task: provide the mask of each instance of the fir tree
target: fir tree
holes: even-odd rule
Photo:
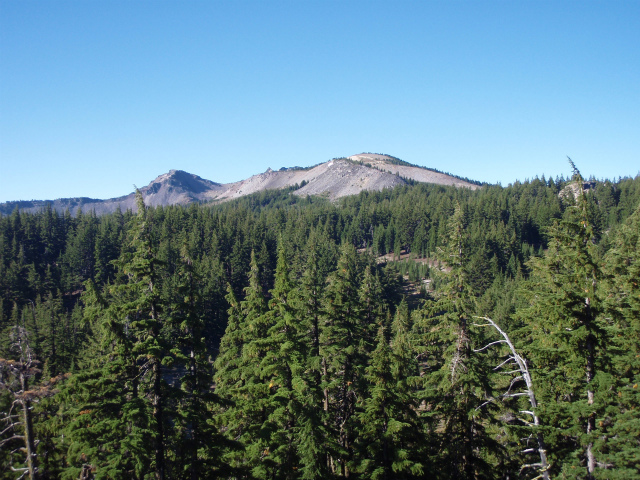
[[[331,444],[327,426],[328,416],[323,406],[322,374],[327,362],[321,357],[320,346],[321,297],[324,286],[324,282],[318,264],[319,258],[317,241],[312,236],[307,243],[307,265],[297,288],[293,293],[293,303],[298,322],[301,339],[303,343],[305,367],[301,373],[301,383],[299,383],[299,396],[302,402],[302,412],[297,420],[298,428],[298,455],[300,459],[300,478],[304,480],[324,479],[329,477],[328,462],[329,456],[336,453],[335,445]]]
[[[370,364],[367,368],[366,378],[368,385],[368,392],[358,416],[360,434],[358,441],[357,469],[364,478],[379,479],[384,480],[418,478],[424,473],[424,464],[420,454],[423,444],[417,413],[417,406],[411,385],[416,376],[417,366],[414,361],[408,336],[408,310],[405,302],[399,308],[393,323],[393,339],[391,347],[384,331],[384,327],[379,328],[377,338],[377,348],[372,354]]]
[[[439,253],[439,258],[445,266],[445,282],[434,300],[427,301],[415,324],[417,348],[422,370],[422,384],[420,388],[421,413],[430,437],[432,462],[441,466],[433,475],[437,477],[469,479],[492,478],[491,468],[487,461],[491,454],[499,453],[499,447],[486,431],[486,425],[490,417],[488,407],[479,408],[492,396],[485,367],[480,356],[472,355],[472,344],[469,329],[474,311],[474,301],[467,277],[466,266],[468,256],[464,214],[459,204],[450,220],[446,245]]]
[[[183,245],[178,275],[180,279],[177,289],[177,302],[173,305],[169,323],[177,332],[176,345],[172,351],[176,361],[173,370],[184,372],[179,380],[181,388],[175,395],[177,412],[174,421],[174,430],[176,437],[173,442],[175,454],[172,478],[183,478],[192,480],[210,478],[223,478],[234,472],[223,463],[222,457],[226,449],[237,449],[236,444],[227,440],[218,432],[218,428],[212,414],[220,401],[211,389],[213,373],[207,354],[204,336],[205,324],[201,314],[203,301],[200,295],[202,280],[195,271],[194,265],[186,245]]]
[[[125,274],[129,276],[129,281],[116,287],[122,296],[122,301],[112,306],[116,315],[126,321],[133,337],[132,352],[137,362],[138,375],[144,380],[140,385],[143,394],[150,400],[153,419],[152,424],[154,432],[153,440],[154,458],[153,468],[157,480],[162,480],[166,477],[165,468],[166,445],[165,432],[167,417],[165,410],[165,402],[168,395],[168,386],[162,376],[162,363],[170,365],[173,360],[169,352],[170,348],[162,333],[165,322],[162,316],[163,310],[159,294],[160,266],[151,237],[151,227],[147,218],[147,211],[139,190],[136,195],[138,211],[135,223],[132,229],[133,238],[131,242],[133,253],[120,259],[120,267]]]
[[[75,479],[84,471],[93,471],[95,478],[140,479],[145,477],[151,466],[151,450],[148,439],[154,437],[151,422],[151,411],[147,402],[141,397],[136,359],[132,353],[133,339],[129,332],[128,325],[114,317],[106,300],[90,281],[84,299],[86,305],[85,317],[92,326],[92,335],[81,363],[82,369],[72,377],[61,393],[64,409],[62,413],[70,420],[64,431],[69,443],[67,454],[68,469],[64,478]]]
[[[321,346],[320,350],[325,366],[323,370],[324,406],[329,415],[331,426],[334,432],[336,442],[341,448],[340,457],[332,460],[339,462],[333,468],[348,477],[356,433],[355,417],[357,400],[364,390],[364,369],[366,365],[365,352],[370,348],[366,343],[365,327],[360,317],[361,307],[358,297],[358,268],[355,248],[348,244],[343,244],[336,271],[329,276],[328,285],[325,290],[324,303],[324,315],[321,333]]]
[[[599,429],[597,418],[603,414],[606,404],[611,380],[603,354],[609,342],[605,324],[602,317],[602,306],[597,287],[602,278],[596,243],[597,237],[591,218],[590,205],[582,188],[582,178],[574,166],[574,178],[579,190],[575,204],[565,210],[565,218],[550,228],[549,248],[542,258],[533,258],[528,265],[532,269],[531,280],[525,293],[529,301],[529,307],[518,312],[528,336],[523,348],[534,365],[533,381],[542,387],[538,391],[541,416],[549,427],[545,431],[545,439],[549,445],[549,455],[553,470],[571,476],[578,475],[578,469],[583,469],[590,480],[596,476]]]
[[[265,315],[267,309],[266,300],[262,291],[259,272],[255,257],[252,252],[249,276],[249,284],[245,289],[245,298],[239,303],[239,307],[234,307],[235,297],[230,294],[226,297],[231,300],[231,307],[229,311],[229,325],[221,343],[220,358],[229,358],[231,352],[241,347],[241,352],[237,361],[228,366],[223,366],[220,360],[216,362],[217,368],[216,379],[217,385],[216,392],[230,404],[221,415],[221,419],[226,420],[226,433],[229,439],[241,442],[247,449],[242,453],[231,453],[228,458],[232,466],[239,468],[250,468],[259,476],[262,468],[261,461],[269,453],[267,437],[261,429],[267,418],[266,401],[270,386],[264,381],[261,366],[265,353],[268,324]]]
[[[83,400],[87,407],[77,412],[70,428],[70,435],[78,438],[70,449],[70,456],[77,456],[77,449],[93,450],[93,457],[87,457],[86,451],[80,452],[80,460],[99,463],[102,470],[100,474],[120,478],[139,478],[150,467],[156,479],[161,480],[166,476],[165,454],[167,441],[165,431],[169,419],[164,407],[170,390],[162,376],[162,364],[170,364],[172,360],[167,343],[162,334],[164,323],[159,295],[159,265],[151,239],[150,229],[142,196],[138,190],[136,195],[138,211],[131,229],[130,251],[123,253],[117,264],[121,280],[109,288],[108,297],[89,298],[89,303],[97,304],[87,313],[99,317],[103,332],[102,355],[91,368],[82,373],[75,381],[86,384],[87,393]],[[89,423],[89,418],[81,419],[82,415],[90,415],[93,421]]]
[[[297,471],[300,467],[300,461],[297,450],[298,442],[297,425],[304,413],[302,396],[305,390],[303,375],[305,366],[304,357],[304,349],[293,304],[293,286],[289,277],[286,255],[282,243],[279,248],[274,287],[270,293],[269,309],[265,316],[269,328],[263,345],[264,355],[260,364],[262,381],[268,382],[267,396],[263,399],[267,417],[262,428],[268,439],[259,474],[254,472],[258,478],[271,478],[292,479],[298,477]]]
[[[602,463],[608,467],[607,474],[610,478],[628,479],[637,478],[640,474],[640,361],[640,346],[637,340],[640,336],[640,242],[640,205],[620,228],[615,237],[613,248],[608,252],[605,263],[607,276],[606,282],[602,285],[606,312],[614,320],[612,344],[609,350],[617,376],[614,386],[616,393],[611,402],[610,407],[598,422],[605,434],[606,441],[602,447]]]

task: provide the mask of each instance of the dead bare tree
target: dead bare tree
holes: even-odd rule
[[[473,352],[480,352],[498,344],[506,344],[509,348],[511,353],[509,357],[497,366],[495,370],[507,375],[514,375],[506,392],[501,395],[502,399],[524,396],[528,397],[531,410],[520,410],[520,414],[528,415],[532,420],[518,419],[524,424],[533,428],[537,444],[537,448],[527,448],[520,453],[534,453],[537,449],[540,459],[539,463],[526,464],[521,467],[521,472],[529,468],[536,468],[539,474],[533,480],[541,479],[550,480],[548,471],[550,467],[546,455],[546,447],[539,428],[540,420],[536,412],[537,404],[534,393],[533,385],[526,361],[517,351],[506,333],[491,319],[487,317],[475,317],[488,323],[473,325],[479,327],[493,327],[504,339],[492,342]],[[524,381],[526,388],[522,391],[513,391],[514,386]],[[500,371],[509,366],[515,366],[515,369],[508,371]]]
[[[34,358],[32,349],[30,348],[26,328],[17,326],[12,329],[11,338],[13,342],[10,348],[18,353],[18,360],[12,360],[0,358],[0,390],[7,390],[13,398],[11,405],[8,412],[2,412],[0,438],[4,437],[0,442],[0,448],[13,448],[11,454],[23,452],[26,457],[24,462],[27,466],[16,468],[11,464],[11,469],[18,474],[17,480],[27,477],[33,480],[38,478],[38,465],[36,449],[38,442],[34,437],[32,404],[42,398],[55,394],[54,384],[67,376],[61,375],[38,387],[30,387],[30,380],[40,372],[38,366],[39,362]]]

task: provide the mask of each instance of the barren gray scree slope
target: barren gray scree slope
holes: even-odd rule
[[[346,158],[336,159],[308,168],[286,168],[276,171],[269,169],[265,172],[234,183],[220,184],[180,170],[172,170],[158,177],[147,186],[140,189],[147,205],[152,206],[183,205],[195,202],[225,201],[269,189],[279,189],[299,185],[304,185],[293,192],[298,195],[321,195],[333,200],[345,196],[357,194],[364,190],[378,191],[407,183],[406,179],[423,182],[475,189],[476,185],[446,174],[400,162],[388,155],[362,153]],[[134,193],[125,196],[103,200],[83,197],[52,200],[13,201],[0,204],[0,214],[9,215],[16,207],[23,212],[36,212],[49,205],[61,214],[67,209],[74,215],[80,209],[84,212],[94,211],[99,215],[121,210],[136,209]]]

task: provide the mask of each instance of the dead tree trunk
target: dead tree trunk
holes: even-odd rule
[[[15,361],[11,360],[0,359],[0,390],[7,389],[14,398],[11,412],[3,420],[7,421],[8,425],[1,433],[12,432],[12,436],[0,442],[0,448],[13,441],[22,441],[24,445],[20,450],[26,454],[25,462],[27,467],[16,469],[11,467],[13,471],[22,472],[22,478],[28,473],[30,480],[38,479],[38,471],[36,451],[36,442],[34,437],[33,422],[31,411],[32,405],[32,398],[36,400],[50,391],[46,388],[33,392],[29,392],[29,379],[41,371],[36,368],[37,361],[33,357],[29,344],[26,330],[22,327],[15,326],[12,333],[13,342],[11,347],[19,353],[19,360]],[[21,415],[13,414],[13,406],[19,406],[22,410]],[[21,428],[23,434],[16,433]]]
[[[524,421],[526,424],[533,427],[536,437],[538,449],[537,449],[540,459],[540,463],[531,464],[527,464],[522,467],[521,471],[527,468],[539,468],[540,476],[545,480],[549,480],[549,475],[548,471],[550,466],[546,456],[546,448],[542,434],[539,429],[540,420],[536,412],[537,404],[533,389],[533,385],[526,361],[522,356],[518,354],[513,344],[506,333],[492,320],[487,317],[477,317],[489,323],[483,324],[473,324],[481,327],[488,326],[492,326],[504,339],[489,344],[473,352],[479,352],[484,350],[495,344],[506,343],[511,351],[511,356],[495,368],[495,370],[500,369],[506,365],[515,363],[518,368],[514,371],[520,374],[514,377],[506,393],[501,396],[505,398],[527,395],[532,409],[519,412],[531,416],[533,422]],[[522,393],[511,393],[512,386],[520,380],[524,381],[526,385],[526,390]],[[526,450],[522,453],[531,453],[531,450]]]
[[[26,454],[26,461],[30,479],[34,480],[38,478],[37,457],[36,455],[35,442],[33,430],[33,421],[31,413],[31,402],[26,394],[28,390],[28,379],[24,373],[21,376],[21,381],[23,390],[23,397],[20,401],[23,412],[23,419],[24,439]]]

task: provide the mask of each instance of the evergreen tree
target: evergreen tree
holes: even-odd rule
[[[124,252],[118,261],[119,281],[109,288],[109,296],[105,300],[90,297],[89,302],[102,307],[98,314],[90,313],[100,317],[103,330],[102,358],[75,380],[87,384],[87,392],[84,401],[88,407],[78,412],[70,428],[70,434],[77,437],[75,448],[87,447],[93,451],[95,459],[89,457],[89,462],[99,462],[106,476],[139,478],[151,467],[156,479],[161,480],[166,476],[165,454],[167,441],[165,431],[168,420],[165,405],[170,389],[162,375],[162,364],[170,365],[173,361],[163,334],[164,323],[159,295],[159,263],[156,257],[144,203],[139,190],[136,194],[138,210],[131,229],[130,251]],[[95,421],[83,428],[82,414],[91,415]],[[72,444],[70,456],[78,455]],[[112,397],[112,403],[100,399]],[[105,452],[104,444],[112,448]],[[128,429],[131,433],[121,438]]]
[[[574,166],[574,179],[579,191],[575,204],[565,211],[565,218],[551,227],[549,247],[542,258],[533,258],[529,263],[532,273],[525,294],[529,300],[529,306],[519,312],[526,334],[523,348],[528,358],[534,363],[533,380],[537,384],[541,416],[549,427],[545,431],[545,439],[549,446],[552,470],[570,476],[578,475],[578,469],[584,469],[587,479],[595,478],[600,444],[601,429],[596,418],[604,414],[611,379],[608,374],[607,358],[603,355],[609,343],[606,327],[602,315],[602,306],[597,287],[602,278],[596,242],[597,238],[591,218],[590,205],[582,188],[582,178]]]
[[[162,316],[163,310],[159,294],[160,266],[151,237],[151,225],[147,219],[147,211],[139,190],[136,195],[138,211],[132,230],[133,237],[131,243],[133,253],[124,255],[120,262],[121,270],[129,277],[129,281],[116,287],[122,296],[122,303],[114,305],[115,314],[129,323],[128,327],[133,335],[132,353],[138,363],[138,374],[143,380],[140,385],[142,394],[151,401],[152,413],[154,462],[152,467],[157,480],[162,480],[166,477],[165,468],[166,445],[165,432],[168,417],[164,410],[169,388],[162,376],[162,364],[171,365],[173,360],[169,352],[170,347],[162,332],[165,322]]]
[[[307,265],[297,288],[293,293],[293,304],[298,322],[301,339],[303,343],[305,367],[301,373],[301,381],[297,392],[302,402],[302,412],[297,420],[298,430],[298,453],[300,460],[300,478],[304,480],[324,479],[329,477],[328,458],[337,451],[335,446],[330,443],[329,431],[327,427],[328,412],[324,411],[322,381],[323,369],[327,366],[321,355],[320,348],[321,297],[324,286],[324,279],[320,273],[318,246],[316,241],[312,236],[307,243]]]
[[[380,280],[376,272],[374,273],[375,266],[369,263],[365,268],[358,294],[361,307],[361,321],[364,328],[363,333],[365,337],[363,340],[372,346],[375,342],[373,337],[377,326],[381,324],[388,308]]]
[[[471,479],[494,478],[488,460],[491,455],[499,452],[499,447],[486,431],[486,426],[490,419],[490,404],[480,408],[491,396],[486,367],[482,363],[482,357],[472,354],[472,342],[469,331],[474,311],[474,303],[466,269],[468,258],[464,213],[458,204],[449,223],[449,230],[446,245],[439,253],[439,258],[444,264],[445,283],[437,293],[436,300],[427,301],[415,324],[418,353],[421,363],[422,384],[420,388],[421,413],[432,442],[431,448],[432,462],[440,467],[433,477]]]
[[[225,439],[219,432],[212,414],[219,401],[211,389],[213,374],[207,353],[204,336],[205,332],[205,323],[201,313],[203,309],[203,300],[200,295],[202,280],[197,273],[186,245],[184,245],[181,254],[182,261],[178,273],[180,280],[177,290],[177,301],[173,306],[169,322],[175,331],[177,336],[173,354],[176,360],[172,370],[176,372],[184,372],[179,380],[181,388],[175,395],[176,409],[173,429],[176,437],[173,441],[174,451],[172,478],[183,478],[191,480],[209,478],[223,478],[234,472],[223,463],[222,457],[226,449],[237,449],[236,444]]]
[[[361,306],[358,297],[358,266],[355,248],[348,244],[343,244],[336,271],[329,276],[324,298],[324,315],[321,333],[321,346],[320,350],[325,366],[323,370],[324,408],[328,413],[335,441],[342,449],[332,468],[344,476],[349,476],[355,439],[357,433],[355,418],[357,399],[362,396],[364,389],[364,369],[366,365],[365,353],[370,349],[366,342],[365,327],[360,316]]]
[[[236,301],[231,292],[227,297],[230,301],[229,324],[221,343],[220,359],[228,358],[241,347],[241,352],[237,360],[226,366],[219,359],[216,363],[216,391],[229,404],[221,415],[221,419],[226,420],[226,433],[228,438],[242,443],[246,449],[242,454],[231,453],[228,459],[234,467],[252,469],[257,476],[262,475],[262,459],[269,454],[267,437],[262,428],[267,418],[266,401],[269,391],[269,384],[264,381],[261,366],[265,356],[266,340],[269,325],[265,315],[267,308],[266,300],[262,291],[259,272],[255,257],[252,252],[249,276],[249,284],[245,289],[245,298],[239,303],[239,307],[234,306]]]
[[[298,477],[297,471],[301,466],[297,449],[299,438],[297,432],[298,423],[304,413],[302,395],[305,391],[303,374],[305,366],[304,349],[293,304],[293,286],[290,279],[284,247],[281,243],[279,248],[274,287],[270,292],[269,309],[265,316],[269,328],[262,347],[265,353],[260,365],[263,381],[268,383],[267,395],[263,400],[267,417],[262,427],[266,438],[267,446],[261,464],[260,472],[253,472],[259,478],[293,479]]]
[[[417,365],[414,360],[409,339],[408,310],[406,303],[402,303],[398,309],[393,324],[393,339],[391,347],[384,331],[384,327],[379,328],[377,338],[377,348],[372,354],[366,376],[368,391],[361,410],[358,415],[360,435],[358,441],[357,469],[364,478],[379,479],[405,479],[422,477],[424,470],[424,461],[420,454],[423,444],[417,413],[417,406],[411,385],[417,375]]]
[[[153,438],[150,407],[141,396],[135,358],[132,354],[132,339],[126,326],[111,316],[106,302],[90,282],[84,298],[86,305],[86,319],[92,321],[92,335],[88,342],[86,351],[81,362],[81,370],[73,375],[61,394],[63,401],[61,414],[69,420],[63,432],[68,441],[67,460],[69,466],[63,478],[76,479],[81,475],[91,471],[96,479],[144,479],[152,463],[149,438]]]
[[[608,467],[606,473],[609,478],[632,479],[640,475],[640,382],[640,346],[637,340],[640,336],[640,238],[640,205],[620,228],[615,237],[613,248],[608,253],[605,262],[607,277],[602,289],[605,297],[605,312],[614,320],[612,340],[612,344],[609,350],[617,376],[614,386],[616,394],[611,400],[610,408],[598,423],[607,438],[602,448],[602,463]]]

